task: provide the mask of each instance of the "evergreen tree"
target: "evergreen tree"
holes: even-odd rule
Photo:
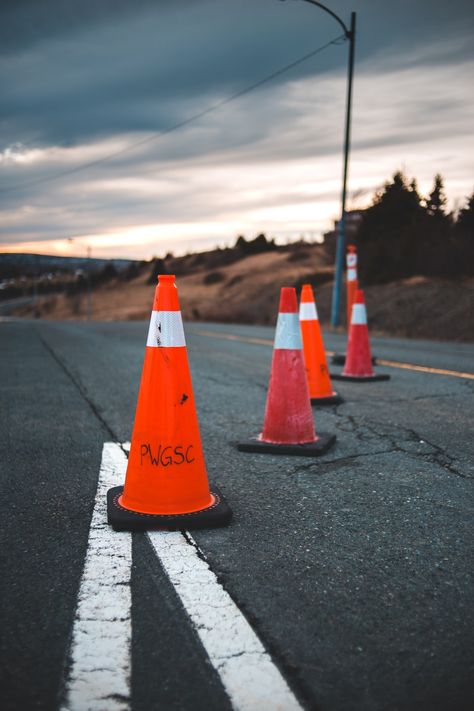
[[[360,276],[363,281],[377,283],[415,274],[419,243],[417,239],[425,215],[415,181],[408,184],[404,174],[400,171],[394,174],[391,182],[386,183],[383,189],[376,194],[373,204],[365,213],[357,238],[360,254]]]
[[[416,221],[420,218],[422,213],[420,197],[418,193],[415,179],[408,185],[405,177],[403,173],[398,170],[394,175],[391,183],[386,183],[382,192],[377,195],[374,204],[375,210],[379,217],[385,215],[400,224],[405,224],[408,222]]]
[[[469,199],[467,204],[464,208],[460,210],[457,220],[456,225],[457,230],[469,235],[474,239],[474,192]]]
[[[442,176],[435,175],[433,189],[424,202],[420,197],[415,179],[408,183],[403,173],[397,172],[389,182],[375,195],[373,203],[365,212],[357,237],[360,259],[359,275],[362,283],[379,283],[419,275],[453,278],[474,273],[474,193],[469,199],[466,206],[461,210],[456,221],[446,213],[446,198]]]
[[[429,216],[439,219],[446,218],[445,208],[447,201],[445,194],[443,180],[441,174],[436,174],[434,181],[433,189],[426,201],[426,211]]]

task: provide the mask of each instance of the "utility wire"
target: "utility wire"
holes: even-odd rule
[[[212,113],[278,77],[320,53],[332,45],[337,45],[346,40],[345,35],[342,34],[330,41],[250,85],[194,114],[165,129],[155,132],[151,135],[130,144],[105,156],[53,174],[15,185],[0,188],[0,193],[34,186],[40,184],[54,181],[58,179],[104,163],[116,157],[160,138],[194,122]]]

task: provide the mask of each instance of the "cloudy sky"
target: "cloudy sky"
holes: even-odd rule
[[[233,243],[238,233],[250,237],[262,231],[281,240],[304,236],[317,239],[339,214],[348,45],[339,39],[342,29],[329,15],[301,0],[14,0],[2,3],[0,14],[0,77],[2,99],[0,107],[0,250],[83,255],[90,245],[94,256],[145,257]],[[474,12],[471,0],[399,0],[395,3],[372,0],[328,0],[328,5],[348,23],[351,9],[358,13],[349,209],[367,205],[374,191],[399,168],[418,179],[421,192],[429,192],[435,172],[443,174],[452,209],[473,191],[474,61]],[[259,88],[225,104],[226,99],[334,39],[323,51]]]

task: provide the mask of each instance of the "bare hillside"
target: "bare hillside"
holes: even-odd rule
[[[229,322],[272,324],[276,319],[280,286],[299,286],[306,282],[311,283],[315,291],[320,318],[325,324],[329,321],[333,270],[327,253],[318,245],[304,245],[288,250],[277,250],[248,256],[217,268],[206,267],[206,261],[192,269],[192,273],[177,276],[182,311],[185,320],[209,320]],[[469,341],[474,340],[474,279],[454,281],[421,277],[412,278],[381,285],[372,285],[365,290],[371,330],[375,333],[413,337]],[[129,281],[114,279],[98,288],[93,292],[93,318],[99,320],[148,319],[153,298],[154,285],[149,284],[150,268],[146,268],[139,276]],[[87,294],[83,293],[67,296],[63,294],[45,299],[40,305],[40,317],[54,319],[85,319],[87,307]],[[32,309],[31,305],[17,311],[18,315],[32,316]]]

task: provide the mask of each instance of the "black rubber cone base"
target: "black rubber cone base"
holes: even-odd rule
[[[355,376],[340,374],[334,374],[330,374],[331,379],[336,380],[342,380],[354,382],[367,382],[384,381],[389,380],[391,376],[387,374],[375,374],[371,376]]]
[[[121,506],[118,499],[122,495],[123,487],[119,486],[107,491],[107,503],[108,523],[117,531],[140,531],[150,529],[164,529],[171,530],[188,529],[211,528],[227,525],[231,520],[232,512],[217,487],[211,487],[211,493],[215,499],[214,504],[207,508],[191,513],[170,515],[152,514],[145,514],[132,511]]]
[[[278,444],[265,442],[256,438],[252,438],[246,441],[237,444],[237,450],[245,452],[252,452],[266,454],[293,455],[298,456],[316,457],[325,453],[335,442],[336,436],[332,434],[320,432],[316,441],[304,444]]]
[[[336,365],[340,365],[344,366],[345,364],[346,358],[346,354],[344,353],[334,353],[331,359],[332,364]],[[372,365],[376,366],[377,360],[376,356],[372,356]]]
[[[334,392],[332,396],[311,398],[311,405],[333,405],[343,403],[344,399],[338,393]]]

